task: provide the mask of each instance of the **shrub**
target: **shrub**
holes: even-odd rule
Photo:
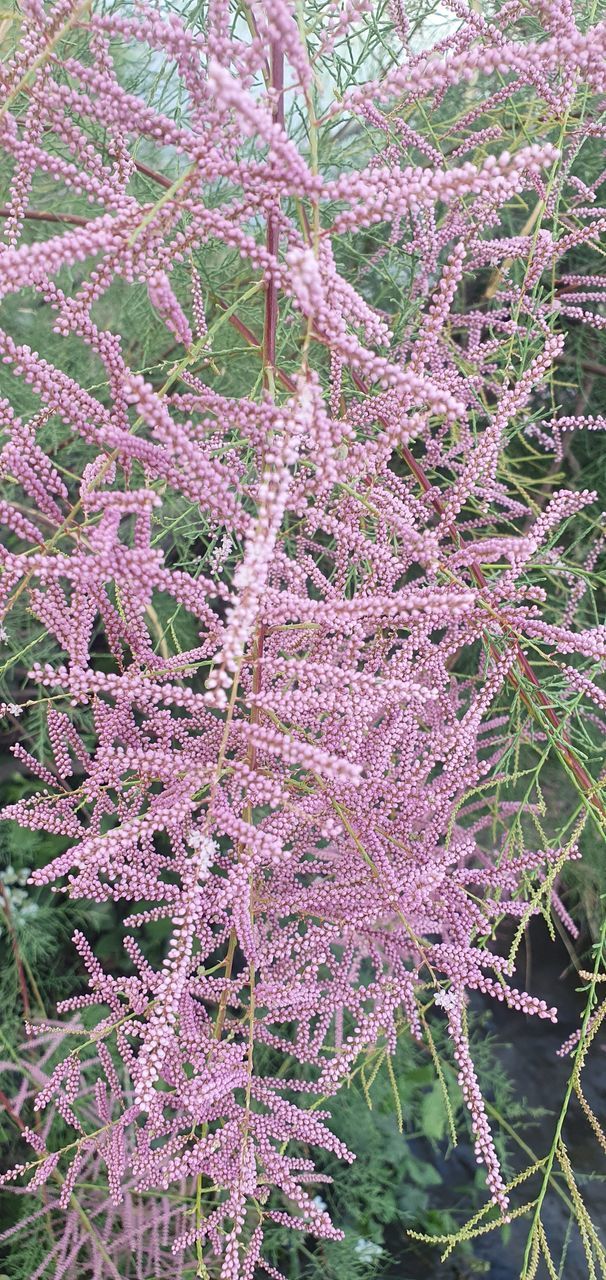
[[[126,960],[103,966],[80,928],[73,936],[88,988],[61,1001],[62,1021],[28,1015],[37,1117],[22,1133],[33,1149],[5,1177],[56,1186],[69,1228],[40,1265],[64,1275],[90,1250],[91,1275],[122,1275],[132,1232],[132,1195],[153,1195],[158,1256],[142,1255],[138,1274],[160,1274],[170,1247],[182,1269],[227,1280],[278,1273],[261,1248],[271,1224],[330,1241],[340,1237],[318,1194],[317,1148],[350,1162],[354,1154],[330,1127],[325,1103],[377,1046],[388,1071],[403,1026],[438,1060],[430,1026],[444,1023],[490,1199],[479,1229],[532,1209],[524,1276],[553,1265],[540,1213],[556,1162],[570,1188],[590,1268],[606,1257],[580,1200],[561,1134],[568,1102],[604,1010],[596,1002],[605,930],[597,937],[583,1023],[574,1043],[571,1081],[549,1155],[506,1184],[469,1045],[467,1003],[474,992],[553,1021],[557,1011],[515,984],[515,956],[529,917],[553,912],[574,931],[556,883],[589,825],[605,827],[598,773],[606,634],[587,601],[603,547],[595,491],[561,487],[560,463],[569,433],[605,426],[559,384],[571,327],[602,329],[600,97],[606,87],[606,24],[559,1],[497,6],[486,15],[449,0],[447,33],[426,49],[427,22],[366,4],[209,3],[178,15],[161,7],[26,1],[3,72],[2,145],[10,163],[1,260],[4,474],[1,602],[14,651],[8,717],[24,714],[13,754],[36,783],[4,816],[61,840],[60,849],[30,879],[88,903],[117,904]],[[168,921],[166,954],[152,957],[136,934]],[[546,813],[542,786],[557,765],[561,800]],[[94,1210],[74,1192],[108,1181]],[[539,1186],[529,1206],[517,1204],[517,1188],[529,1177]],[[499,944],[508,918],[515,930],[509,955]],[[110,1233],[96,1230],[95,1214],[110,1214]]]

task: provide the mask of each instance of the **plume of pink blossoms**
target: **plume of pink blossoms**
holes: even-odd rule
[[[329,1239],[340,1235],[314,1195],[313,1147],[352,1159],[316,1103],[346,1082],[360,1054],[382,1041],[392,1053],[403,1022],[422,1040],[422,1010],[431,1000],[444,1018],[490,1195],[506,1215],[508,1199],[469,1046],[464,1010],[475,990],[540,1018],[556,1018],[544,1001],[513,986],[513,963],[487,942],[504,916],[519,919],[529,876],[540,883],[561,865],[562,850],[545,846],[512,856],[504,838],[494,838],[494,810],[470,798],[490,777],[498,781],[509,742],[498,707],[505,689],[517,689],[539,736],[556,735],[559,757],[592,806],[595,786],[561,726],[525,652],[528,644],[569,667],[570,686],[596,700],[593,682],[567,659],[604,663],[606,631],[544,616],[531,571],[547,564],[560,529],[593,502],[594,494],[558,491],[538,515],[512,490],[499,464],[513,419],[528,415],[564,345],[551,305],[527,287],[570,251],[573,234],[505,235],[501,211],[524,196],[550,212],[571,166],[552,139],[501,152],[486,113],[520,89],[562,117],[579,81],[591,96],[606,88],[606,24],[579,31],[568,8],[544,1],[542,35],[520,36],[515,4],[489,22],[459,4],[460,26],[429,54],[409,50],[406,5],[392,6],[401,55],[381,80],[357,85],[326,107],[325,121],[370,128],[376,150],[343,175],[317,161],[316,56],[365,23],[366,4],[335,9],[307,38],[288,0],[252,0],[250,36],[235,35],[227,0],[212,0],[204,35],[145,5],[128,14],[28,0],[15,54],[3,67],[0,143],[13,168],[0,266],[1,297],[32,290],[56,340],[79,347],[103,373],[85,385],[7,328],[0,329],[4,432],[0,603],[6,620],[24,599],[55,644],[56,661],[33,664],[31,674],[48,706],[49,758],[39,761],[20,743],[14,752],[41,785],[4,816],[65,838],[65,850],[32,878],[82,900],[128,904],[124,941],[130,976],[105,972],[82,933],[73,938],[89,985],[59,1012],[97,1008],[94,1060],[76,1046],[42,1082],[36,1106],[73,1126],[75,1139],[61,1154],[30,1133],[34,1154],[7,1178],[30,1174],[34,1188],[61,1167],[65,1207],[83,1167],[107,1164],[109,1193],[127,1224],[132,1191],[188,1186],[197,1209],[173,1233],[176,1261],[196,1248],[208,1275],[245,1280],[262,1266],[262,1234],[272,1222]],[[410,268],[418,321],[403,335],[341,266],[344,245],[380,226]],[[143,287],[174,360],[162,385],[128,363],[129,338],[106,321],[108,292]],[[436,110],[451,86],[474,86],[470,145],[448,155],[390,112],[423,100]],[[174,117],[124,84],[118,48],[149,50],[174,66],[188,108]],[[262,384],[251,398],[223,391],[212,358],[213,331],[227,323],[262,361]],[[204,259],[215,251],[240,258],[253,296],[263,295],[262,331],[253,331],[230,300],[205,293]],[[209,552],[187,568],[176,564],[162,521],[174,498],[205,527]],[[46,444],[51,420],[85,460],[77,492]],[[563,314],[596,325],[594,280],[571,276]],[[501,378],[495,358],[519,327],[534,335],[533,357]],[[170,941],[161,967],[151,966],[136,930],[161,918],[170,922]],[[197,634],[188,649],[171,648],[157,618],[165,601]],[[594,201],[577,207],[573,243],[594,244],[605,217]],[[458,307],[462,286],[489,268],[495,277],[482,310]],[[61,194],[65,225],[35,206],[36,173]],[[604,425],[579,417],[540,422],[543,434]],[[12,404],[15,385],[25,386],[37,409],[21,414]],[[204,1178],[217,1191],[204,1214],[195,1193]],[[48,234],[28,242],[27,221],[44,223]],[[517,258],[527,265],[522,289],[510,274]],[[59,1262],[71,1273],[69,1233]]]

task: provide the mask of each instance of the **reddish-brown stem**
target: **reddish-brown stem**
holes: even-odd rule
[[[0,1107],[3,1111],[19,1129],[23,1133],[27,1127],[19,1114],[14,1109],[7,1095],[0,1089]]]
[[[135,162],[135,168],[144,176],[155,182],[166,190],[170,189],[173,184],[171,180],[167,178],[163,175],[153,170],[146,165],[140,162]]]
[[[234,314],[229,317],[229,322],[236,331],[241,334],[250,346],[257,349],[261,354],[263,349],[261,344],[258,340],[253,332]],[[221,310],[227,310],[229,305],[220,298],[215,298],[216,301]]]
[[[88,225],[94,220],[81,215],[65,213],[64,214],[48,211],[26,210],[22,215],[25,219],[33,221],[47,222],[80,226]],[[5,206],[0,206],[0,217],[5,218],[10,216],[11,210]]]

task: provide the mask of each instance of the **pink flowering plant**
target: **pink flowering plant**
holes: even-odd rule
[[[584,972],[585,1016],[567,1045],[571,1074],[549,1147],[512,1178],[504,1171],[469,1039],[470,1010],[480,997],[554,1023],[558,1012],[520,978],[516,958],[533,915],[574,942],[578,929],[566,904],[567,868],[606,827],[600,756],[606,699],[599,682],[606,646],[596,593],[604,542],[599,493],[575,483],[570,441],[590,436],[598,450],[606,420],[567,374],[580,328],[590,355],[606,324],[603,260],[606,21],[571,0],[513,0],[482,6],[446,0],[436,27],[429,7],[350,0],[209,0],[204,6],[23,0],[4,24],[0,134],[5,182],[0,259],[1,418],[0,591],[7,717],[15,765],[31,781],[2,817],[45,839],[29,885],[115,913],[124,952],[104,961],[81,926],[73,935],[79,977],[55,1009],[42,1009],[20,954],[17,924],[9,932],[27,1026],[20,1070],[9,1061],[6,1106],[22,1142],[19,1160],[1,1176],[50,1228],[38,1276],[115,1276],[137,1274],[248,1280],[282,1276],[266,1247],[282,1227],[327,1242],[341,1238],[321,1196],[328,1160],[355,1159],[331,1120],[330,1101],[361,1072],[370,1097],[379,1071],[389,1079],[402,1128],[395,1052],[405,1034],[432,1062],[455,1140],[466,1110],[476,1158],[485,1171],[486,1203],[445,1248],[525,1215],[529,1230],[519,1275],[558,1274],[542,1216],[547,1194],[565,1186],[591,1276],[606,1275],[606,1254],[582,1201],[565,1145],[565,1119],[574,1093],[603,1148],[605,1135],[582,1090],[581,1069],[603,1018],[604,924],[599,919]],[[153,1249],[144,1242],[149,1215],[159,1224]],[[159,923],[165,947],[148,947]]]

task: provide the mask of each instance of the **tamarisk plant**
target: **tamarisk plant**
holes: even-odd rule
[[[59,1204],[68,1211],[85,1170],[107,1168],[108,1194],[129,1230],[124,1197],[185,1187],[193,1212],[171,1229],[179,1266],[193,1250],[197,1275],[247,1280],[263,1267],[263,1234],[273,1222],[330,1240],[340,1235],[315,1193],[314,1147],[352,1160],[322,1108],[368,1048],[383,1042],[391,1055],[403,1021],[423,1041],[430,1007],[445,1023],[497,1221],[507,1220],[509,1199],[470,1050],[465,1007],[473,991],[552,1021],[557,1011],[515,984],[515,957],[498,948],[498,924],[552,908],[573,928],[554,883],[589,820],[603,826],[601,790],[574,738],[579,705],[605,709],[595,676],[606,654],[606,628],[583,620],[569,528],[583,528],[589,572],[596,494],[556,487],[535,501],[520,482],[519,438],[537,473],[565,431],[604,426],[579,412],[559,418],[554,381],[569,321],[603,328],[601,274],[570,274],[569,293],[555,296],[575,249],[596,250],[606,214],[583,157],[604,132],[598,99],[606,88],[606,25],[558,0],[497,5],[486,17],[453,0],[449,33],[427,51],[401,5],[374,13],[364,1],[325,5],[215,0],[180,17],[159,7],[23,0],[2,74],[1,142],[10,172],[0,264],[4,500],[1,596],[6,640],[31,616],[52,646],[43,660],[16,641],[22,735],[13,755],[39,784],[3,816],[65,838],[65,850],[31,878],[80,900],[126,904],[124,946],[130,974],[106,972],[81,932],[73,937],[89,986],[60,1005],[74,1047],[48,1073],[34,1103],[41,1123],[24,1131],[34,1150],[5,1178],[60,1181]],[[520,748],[554,758],[579,799],[562,844],[538,833],[533,849],[508,839],[520,803],[500,799],[510,766],[521,777]],[[136,934],[153,921],[171,922],[166,958],[154,968]],[[508,151],[499,146],[499,112],[524,110]],[[47,747],[28,750],[28,718],[46,710]],[[111,1247],[91,1230],[95,1275],[110,1274]],[[17,304],[32,304],[39,350],[23,340]],[[79,1257],[74,1245],[49,1255],[65,1274]],[[154,348],[141,343],[136,316],[153,316]],[[57,1025],[30,1019],[28,1032],[45,1044]],[[76,1136],[58,1148],[53,1118]],[[174,527],[191,530],[184,561]],[[563,716],[555,708],[552,681],[565,693]],[[241,345],[222,353],[229,329]]]

